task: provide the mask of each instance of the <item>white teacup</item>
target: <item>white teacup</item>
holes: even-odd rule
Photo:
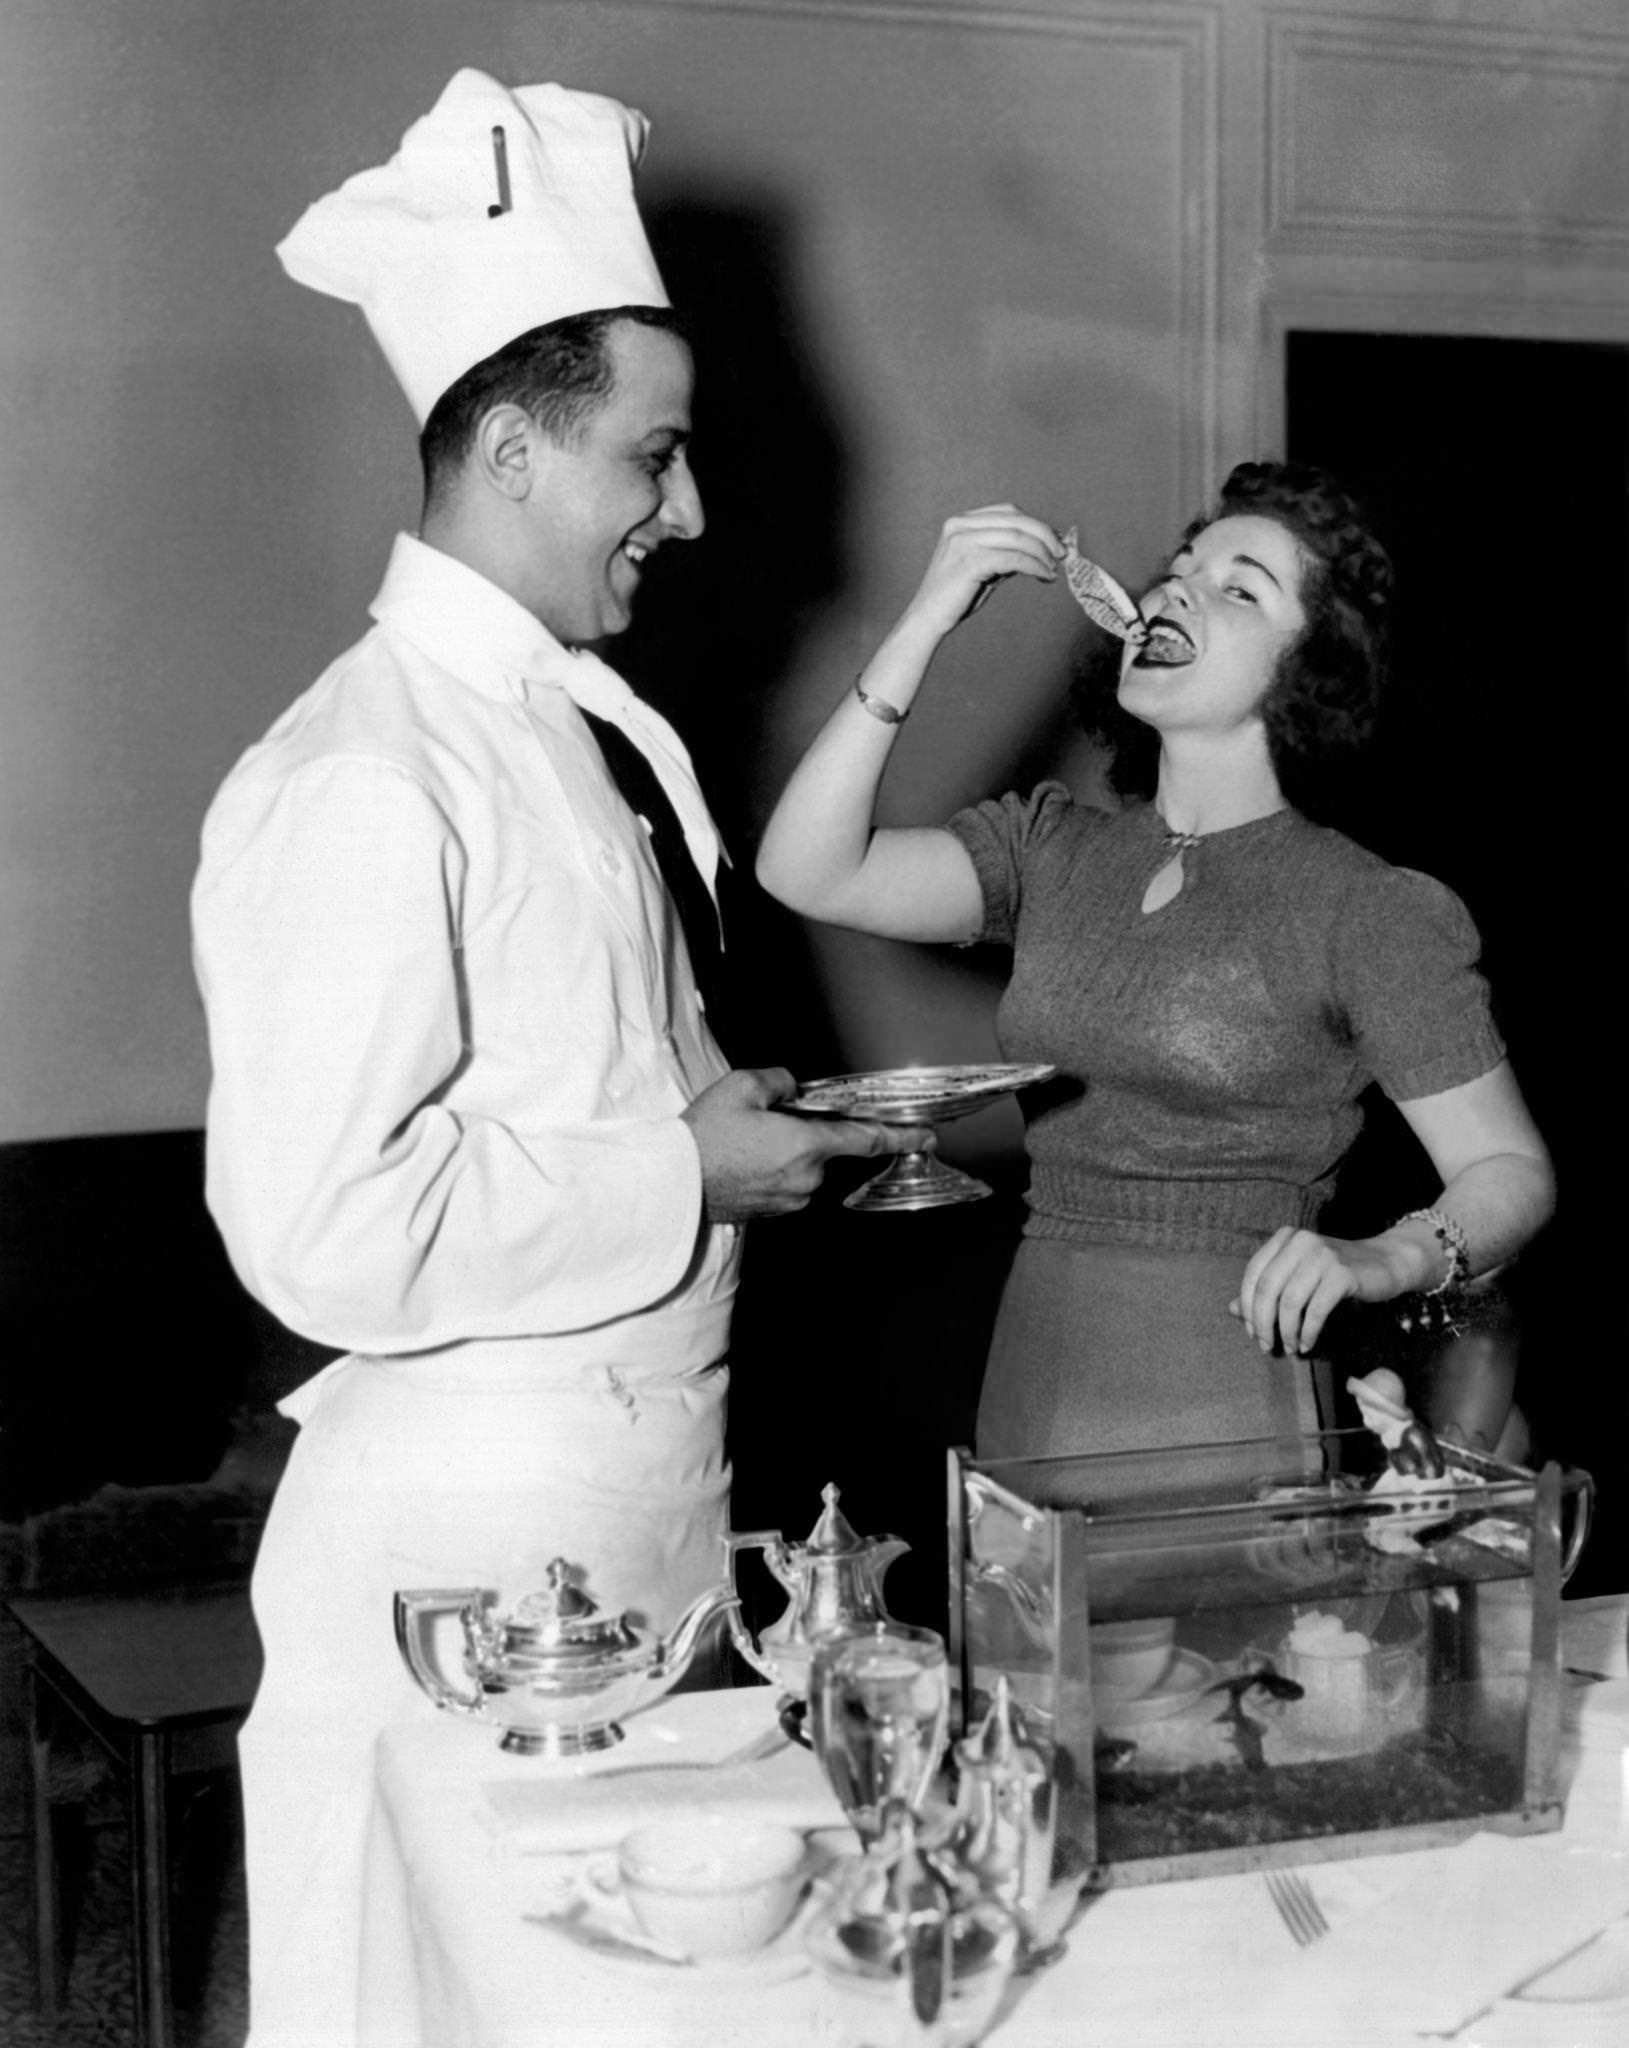
[[[664,1949],[697,1962],[744,1956],[762,1948],[786,1927],[797,1907],[808,1876],[805,1838],[791,1827],[750,1822],[724,1812],[694,1812],[643,1825],[624,1838],[617,1851],[615,1890],[649,1939]]]
[[[1302,1617],[1285,1640],[1278,1661],[1279,1670],[1302,1687],[1302,1696],[1285,1707],[1286,1726],[1327,1756],[1359,1755],[1379,1747],[1390,1738],[1417,1723],[1423,1683],[1419,1651],[1412,1645],[1377,1646],[1363,1632],[1343,1627],[1337,1616],[1315,1612]]]
[[[1130,1700],[1153,1690],[1167,1674],[1174,1655],[1174,1619],[1168,1617],[1095,1623],[1088,1630],[1093,1691],[1109,1700]]]

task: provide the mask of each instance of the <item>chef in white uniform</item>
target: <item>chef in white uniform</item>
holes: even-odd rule
[[[701,532],[702,509],[686,456],[692,368],[641,228],[631,186],[645,119],[615,102],[548,84],[511,90],[464,70],[386,165],[360,174],[307,211],[278,252],[296,280],[360,305],[426,430],[427,499],[419,537],[399,536],[366,633],[241,759],[210,808],[193,902],[196,961],[211,1033],[208,1197],[240,1276],[286,1325],[347,1352],[284,1404],[302,1427],[266,1531],[253,1585],[266,1676],[241,1740],[249,1878],[252,2048],[335,2048],[354,2042],[365,1932],[363,1869],[375,1734],[393,1719],[432,1711],[401,1666],[391,1635],[395,1588],[484,1584],[511,1598],[541,1585],[552,1557],[570,1559],[603,1609],[630,1609],[662,1631],[720,1573],[729,1476],[722,1447],[728,1325],[743,1221],[803,1205],[832,1154],[897,1150],[923,1135],[777,1115],[793,1081],[781,1070],[729,1072],[700,1010],[688,951],[642,821],[619,795],[584,712],[619,726],[657,773],[709,888],[720,848],[681,740],[589,649],[623,629],[649,552]],[[567,376],[538,403],[526,379]]]

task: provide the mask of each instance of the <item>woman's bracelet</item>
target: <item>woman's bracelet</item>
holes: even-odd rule
[[[881,698],[866,692],[858,679],[854,685],[856,695],[861,705],[870,715],[886,725],[895,726],[903,723],[909,714],[908,710],[902,710]]]
[[[1397,1222],[1420,1221],[1430,1225],[1447,1258],[1448,1266],[1446,1274],[1435,1286],[1417,1291],[1429,1299],[1464,1286],[1471,1277],[1471,1266],[1467,1236],[1459,1222],[1441,1209],[1425,1208],[1412,1211],[1399,1218]]]

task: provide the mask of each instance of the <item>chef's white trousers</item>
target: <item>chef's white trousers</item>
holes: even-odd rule
[[[245,1813],[250,1955],[250,2048],[356,2048],[364,1934],[363,1873],[373,1799],[373,1749],[380,1730],[396,1721],[436,1712],[405,1670],[393,1640],[393,1595],[397,1589],[493,1587],[505,1605],[544,1584],[547,1564],[559,1556],[580,1567],[596,1603],[665,1631],[693,1598],[722,1575],[729,1476],[722,1443],[728,1372],[721,1362],[663,1376],[646,1359],[584,1339],[577,1345],[475,1344],[426,1357],[339,1360],[288,1405],[303,1423],[269,1517],[253,1580],[253,1603],[265,1650],[265,1677],[240,1740]],[[368,1958],[370,1974],[411,1966],[411,1958]],[[689,1348],[708,1341],[697,1324]]]

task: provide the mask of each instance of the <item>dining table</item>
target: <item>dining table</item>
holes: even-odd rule
[[[1053,1959],[1014,1975],[985,2037],[997,2048],[1412,2048],[1430,2040],[1470,2048],[1624,2048],[1629,2027],[1629,1594],[1562,1602],[1564,1825],[1531,1835],[1484,1831],[1433,1846],[1309,1863],[1303,1868],[1328,1931],[1301,1945],[1258,1871],[1085,1892]],[[387,1729],[378,1742],[358,2039],[371,2048],[853,2048],[830,1988],[804,1952],[802,1920],[741,1962],[687,1964],[647,1949],[606,1903],[606,1873],[619,1839],[641,1822],[711,1809],[800,1828],[826,1849],[856,1846],[812,1754],[793,1743],[774,1746],[778,1694],[768,1685],[672,1694],[628,1720],[622,1742],[576,1759],[506,1754],[489,1723],[431,1711]]]

